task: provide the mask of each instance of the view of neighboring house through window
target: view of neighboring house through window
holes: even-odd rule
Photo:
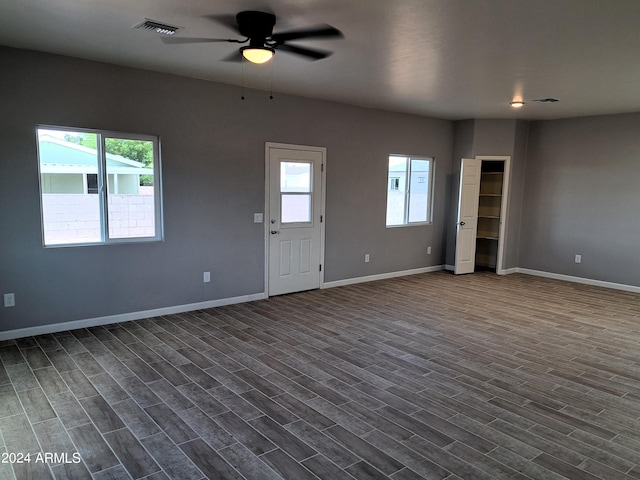
[[[157,137],[90,130],[71,130],[43,126],[37,130],[44,246],[102,243],[142,240],[159,240],[161,236],[159,154]]]
[[[433,158],[416,158],[398,155],[389,156],[386,224],[388,227],[414,224],[429,223],[431,219],[431,211]]]

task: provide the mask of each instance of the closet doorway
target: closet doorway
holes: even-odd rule
[[[480,268],[493,271],[499,274],[504,273],[503,266],[506,225],[506,214],[508,194],[510,163],[510,156],[477,156],[472,159],[462,159],[461,167],[456,236],[456,253],[454,274],[472,273]]]

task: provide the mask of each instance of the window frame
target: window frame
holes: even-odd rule
[[[38,179],[40,202],[40,215],[42,242],[43,248],[56,248],[133,243],[143,243],[164,241],[164,236],[162,188],[161,149],[160,137],[156,135],[77,127],[69,127],[38,124],[35,129],[38,170]],[[96,155],[100,230],[100,240],[69,243],[45,243],[45,220],[44,215],[42,173],[41,168],[39,130],[48,130],[96,135]],[[155,235],[151,236],[109,238],[108,185],[108,173],[105,142],[105,138],[111,138],[127,140],[138,140],[152,143],[153,168],[154,224]],[[86,174],[83,174],[84,193],[88,195]]]
[[[314,175],[313,161],[299,160],[292,161],[287,160],[280,162],[280,210],[279,214],[280,218],[280,225],[281,229],[289,228],[312,227],[314,223],[313,215],[314,203],[313,193]],[[309,176],[308,191],[301,191],[289,190],[285,191],[286,188],[297,188],[295,187],[289,187],[282,185],[282,169],[284,165],[289,163],[294,164],[301,164],[308,165],[309,169]],[[283,200],[283,196],[305,196],[309,198],[308,221],[284,221]]]
[[[435,157],[400,154],[389,154],[387,157],[387,170],[386,175],[387,193],[385,217],[385,224],[386,228],[393,228],[429,225],[433,223],[433,204],[434,198],[435,166],[436,164]],[[389,194],[392,190],[397,191],[398,189],[392,189],[390,183],[389,176],[391,172],[389,164],[391,157],[405,157],[405,169],[404,173],[405,177],[404,208],[403,215],[404,213],[403,223],[395,224],[388,224],[387,214],[389,207]],[[412,161],[425,161],[429,162],[429,173],[426,182],[428,188],[427,197],[426,220],[422,221],[409,221],[410,213]]]

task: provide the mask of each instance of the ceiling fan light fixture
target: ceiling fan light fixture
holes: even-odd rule
[[[273,57],[275,53],[274,49],[267,47],[263,47],[247,46],[240,49],[243,57],[247,60],[253,63],[258,64],[262,64],[268,62]]]

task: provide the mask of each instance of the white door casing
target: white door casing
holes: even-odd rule
[[[324,166],[326,155],[326,148],[270,143],[266,143],[266,220],[267,238],[266,253],[267,257],[265,278],[267,295],[271,296],[319,288],[323,281],[323,250],[324,227],[322,215],[324,208]]]
[[[460,182],[456,231],[455,268],[453,273],[458,274],[473,273],[475,268],[475,258],[478,212],[479,193],[482,159],[462,159],[461,165]]]

